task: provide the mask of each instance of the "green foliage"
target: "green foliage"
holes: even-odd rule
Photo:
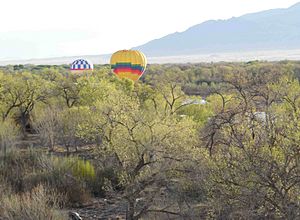
[[[216,63],[207,64],[149,65],[146,73],[139,82],[118,78],[111,74],[109,65],[96,65],[94,73],[87,76],[68,73],[67,65],[55,66],[47,66],[21,65],[1,67],[0,80],[0,149],[7,149],[7,153],[1,152],[0,161],[0,177],[12,192],[12,197],[4,196],[10,214],[26,205],[14,201],[40,196],[34,193],[42,184],[64,195],[66,204],[71,205],[83,203],[90,199],[91,195],[103,196],[112,191],[120,192],[128,204],[128,219],[144,218],[147,212],[175,213],[183,218],[192,219],[214,218],[219,219],[282,219],[299,219],[299,189],[300,95],[300,62],[279,62],[275,63],[254,61],[246,63]],[[32,135],[40,140],[34,147],[46,146],[54,155],[28,150],[11,150],[14,144],[23,147]],[[205,99],[208,103],[193,102],[201,98]],[[27,201],[33,208],[37,204]],[[43,207],[47,207],[47,203],[42,201]],[[17,195],[13,192],[23,193]]]
[[[57,165],[62,166],[62,170],[64,168],[70,169],[72,172],[73,176],[79,179],[94,179],[95,177],[95,171],[94,167],[89,161],[85,161],[78,158],[74,158],[71,157],[67,158],[63,158],[59,159],[57,158],[54,160],[56,164]]]
[[[198,126],[203,126],[213,114],[212,105],[209,103],[205,103],[207,104],[191,104],[187,106],[184,107],[178,111],[178,114],[182,116],[183,117],[188,116],[190,117],[200,125]]]

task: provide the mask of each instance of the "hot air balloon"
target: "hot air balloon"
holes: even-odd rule
[[[134,81],[138,80],[142,75],[146,69],[147,61],[145,56],[142,52],[134,50],[122,50],[115,52],[112,56],[110,62],[113,73],[114,73],[120,78],[126,78],[130,79]]]
[[[90,61],[83,59],[77,59],[71,64],[70,71],[73,73],[88,73],[92,71],[93,71],[93,65]]]

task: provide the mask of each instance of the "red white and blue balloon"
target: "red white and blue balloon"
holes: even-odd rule
[[[76,60],[72,62],[70,69],[71,72],[76,73],[81,73],[93,71],[93,64],[89,61],[85,59],[76,59]]]

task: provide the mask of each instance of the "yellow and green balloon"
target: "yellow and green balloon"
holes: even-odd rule
[[[145,55],[141,52],[136,50],[122,50],[115,52],[112,56],[110,62],[113,73],[117,75],[120,78],[127,78],[136,81],[142,76],[146,68],[147,62]]]

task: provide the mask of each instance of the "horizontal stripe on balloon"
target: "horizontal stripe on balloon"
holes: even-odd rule
[[[124,63],[115,63],[117,64],[113,64],[111,65],[112,69],[119,68],[128,68],[137,69],[141,71],[144,71],[145,70],[145,66],[144,68],[143,66],[138,64]]]
[[[139,72],[144,72],[144,69],[142,68],[126,67],[127,66],[119,66],[112,68],[113,70],[118,69],[128,69],[132,71],[132,70],[141,71]]]
[[[69,69],[72,70],[94,70],[92,69]]]
[[[134,66],[144,66],[141,64],[134,64],[131,62],[115,62],[117,63],[112,63],[112,65],[119,65]]]
[[[117,74],[120,73],[125,72],[135,74],[142,75],[143,72],[137,69],[128,68],[124,67],[120,68],[116,68],[112,71]]]

